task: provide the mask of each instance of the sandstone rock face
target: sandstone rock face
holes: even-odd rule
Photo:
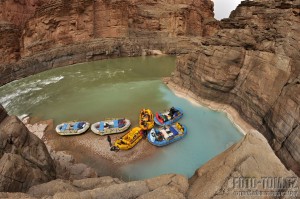
[[[12,23],[16,25],[17,26],[24,27],[24,26],[28,19],[34,15],[35,9],[42,2],[39,0],[4,0],[0,1],[0,21],[7,21]]]
[[[28,130],[18,118],[14,116],[7,116],[1,105],[0,110],[2,119],[0,125],[0,169],[1,167],[0,176],[0,191],[6,191],[10,192],[19,191],[25,191],[33,185],[39,184],[51,180],[55,178],[55,167],[53,161],[50,156],[44,143],[34,135],[28,131]]]
[[[142,198],[140,199],[153,198],[163,199],[168,198],[184,198],[188,188],[188,181],[186,177],[179,175],[171,174],[169,175],[163,175],[156,178],[148,179],[144,181],[123,182],[116,178],[109,177],[91,178],[84,179],[80,180],[75,180],[71,182],[59,180],[55,180],[44,184],[34,186],[29,189],[28,193],[30,197],[39,198],[73,198],[77,199],[92,198],[119,199]]]
[[[63,151],[51,151],[51,156],[55,163],[56,167],[56,177],[60,179],[66,179],[70,180],[79,179],[90,178],[97,177],[98,176],[96,172],[96,171],[84,164],[80,163],[75,163],[75,161],[74,157],[70,155]]]
[[[212,2],[207,0],[199,1],[186,0],[184,1],[157,0],[144,1],[140,0],[136,1],[128,0],[113,1],[101,0],[93,1],[89,0],[73,1],[62,1],[50,1],[45,3],[37,8],[34,18],[29,20],[24,30],[23,41],[22,56],[29,56],[48,49],[76,43],[80,43],[97,38],[122,38],[127,37],[131,38],[142,37],[157,37],[162,38],[189,35],[200,36],[209,34],[217,27],[214,23],[213,14],[213,6]]]
[[[0,63],[4,63],[15,62],[20,58],[20,41],[21,31],[14,25],[9,23],[1,22],[0,20]]]
[[[264,134],[280,158],[288,168],[293,170],[300,176],[300,163],[299,159],[300,149],[300,134],[299,130],[300,104],[299,90],[300,80],[300,46],[299,42],[300,34],[299,1],[275,0],[271,1],[243,1],[231,15],[229,19],[222,20],[219,24],[221,28],[215,35],[199,40],[199,46],[194,52],[180,57],[171,81],[203,98],[229,104],[238,110],[242,117]]]
[[[190,182],[190,187],[187,196],[194,199],[201,198],[231,198],[229,199],[238,198],[257,198],[254,196],[248,195],[241,196],[234,193],[240,191],[248,191],[250,190],[282,192],[282,196],[289,191],[297,192],[300,183],[296,175],[292,172],[287,170],[281,162],[276,156],[269,145],[266,139],[257,131],[253,131],[248,133],[242,141],[234,145],[221,154],[211,160],[196,171]],[[250,178],[261,180],[265,177],[280,177],[288,179],[294,179],[294,185],[285,189],[280,189],[280,187],[272,189],[267,189],[261,184],[254,188],[244,188],[235,181],[241,177]],[[262,198],[276,198],[276,196],[269,195]]]
[[[6,111],[0,103],[0,124],[7,116],[7,112]]]

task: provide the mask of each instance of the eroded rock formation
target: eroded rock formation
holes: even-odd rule
[[[190,187],[187,194],[188,198],[196,199],[205,198],[226,198],[230,199],[237,198],[257,198],[261,197],[266,198],[277,198],[277,196],[268,195],[264,195],[264,192],[273,191],[289,198],[297,197],[297,191],[300,184],[299,180],[297,180],[297,176],[292,172],[287,170],[273,152],[266,139],[257,131],[251,131],[246,135],[242,141],[234,145],[221,154],[209,161],[202,167],[197,170],[190,181]],[[267,177],[274,178],[282,177],[282,179],[293,181],[293,186],[289,186],[286,184],[280,188],[280,186],[271,189],[267,188],[266,184]],[[255,185],[251,188],[239,184],[239,179],[246,179],[253,178],[257,183],[260,179],[263,182]],[[239,195],[239,193],[250,191],[262,191],[262,195],[250,195],[252,194]],[[288,195],[289,190],[295,195]]]
[[[213,36],[200,40],[197,50],[178,59],[176,71],[172,78],[172,82],[204,98],[228,104],[236,108],[243,118],[263,133],[277,154],[286,165],[300,176],[300,130],[299,126],[300,120],[300,46],[299,42],[300,34],[299,1],[285,0],[274,0],[270,1],[243,1],[236,10],[232,12],[230,18],[220,21],[221,29]]]
[[[28,130],[18,118],[14,116],[7,116],[6,112],[0,104],[0,159],[0,191],[6,191],[10,192],[19,191],[26,191],[29,187],[55,179],[56,176],[54,163],[49,154],[45,145],[41,140],[31,133]]]

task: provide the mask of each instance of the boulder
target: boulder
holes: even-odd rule
[[[140,199],[174,199],[185,199],[186,197],[181,193],[177,190],[171,187],[167,186],[162,186],[150,192],[143,195],[137,198]]]
[[[27,193],[34,197],[38,198],[42,198],[44,196],[53,196],[57,193],[62,192],[77,192],[77,189],[73,186],[67,182],[59,179],[51,181],[50,182],[41,184],[39,185],[33,186],[29,189]]]
[[[109,176],[104,176],[106,177],[93,178],[89,178],[78,180],[74,180],[72,183],[73,186],[77,188],[85,190],[97,188],[103,187],[107,187],[115,184],[119,184],[123,183],[123,182],[116,178],[113,178]]]
[[[7,116],[0,124],[0,160],[3,165],[1,172],[1,191],[26,191],[30,187],[37,184],[49,181],[54,179],[56,175],[54,162],[51,158],[45,145],[41,140],[31,133],[28,130],[20,120],[15,116]],[[8,177],[11,180],[7,180]]]
[[[0,104],[0,123],[7,117],[7,113],[3,106]]]
[[[251,187],[244,187],[236,181],[243,179],[250,179],[257,182],[263,180],[268,177],[275,179],[279,177],[287,179],[291,178],[296,180],[297,176],[292,171],[288,171],[275,154],[265,138],[258,131],[250,131],[244,138],[242,141],[234,145],[198,169],[190,181],[190,188],[188,191],[188,198],[195,199],[199,198],[203,199],[208,198],[239,198],[242,196],[235,194],[241,191],[268,191],[279,192],[288,196],[289,191],[298,191],[295,187],[299,187],[300,183],[299,181],[290,189],[283,189],[279,186],[275,186],[269,189],[263,188],[263,183],[259,183],[251,189]],[[249,195],[249,198],[254,197],[254,196]]]
[[[33,185],[39,184],[44,182],[49,181],[49,176],[45,175],[45,173],[36,165],[27,161],[21,156],[17,154],[5,153],[0,160],[0,169],[1,167],[0,174],[0,193],[5,191],[10,192],[21,191],[25,191]]]

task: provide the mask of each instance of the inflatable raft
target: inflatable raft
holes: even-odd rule
[[[148,141],[152,144],[156,146],[165,146],[172,143],[177,141],[180,140],[185,137],[187,133],[187,127],[179,123],[175,123],[175,124],[158,128],[153,128],[147,136]]]
[[[127,130],[130,126],[131,125],[130,120],[122,118],[118,118],[114,119],[106,120],[95,123],[91,125],[91,129],[95,134],[102,135],[114,134],[123,132]]]
[[[156,113],[154,120],[156,124],[162,126],[167,125],[171,125],[171,124],[176,122],[183,117],[183,111],[181,109],[172,107],[173,108],[169,108],[171,109],[163,113]]]
[[[120,150],[118,149],[124,150],[128,150],[134,147],[142,138],[143,137],[142,130],[140,127],[136,127],[132,129],[126,134],[115,142],[114,147],[113,145],[112,150]]]
[[[80,122],[70,122],[64,123],[57,125],[56,130],[57,133],[61,135],[77,135],[81,134],[85,132],[89,129],[90,125],[88,122],[82,121],[78,121]]]
[[[139,116],[139,125],[142,130],[149,130],[153,128],[154,126],[154,117],[152,111],[149,109],[142,109]]]

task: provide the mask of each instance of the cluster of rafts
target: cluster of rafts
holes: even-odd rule
[[[156,146],[164,146],[179,140],[183,138],[187,134],[187,130],[186,126],[181,124],[177,121],[183,117],[183,113],[181,109],[172,107],[168,111],[160,113],[156,113],[155,117],[150,109],[142,109],[139,116],[139,126],[133,128],[126,134],[120,138],[116,140],[114,144],[111,148],[111,150],[126,150],[130,149],[136,145],[144,136],[147,136],[148,141],[152,144]],[[91,125],[91,129],[95,134],[102,135],[107,135],[119,133],[126,131],[131,125],[130,120],[123,118],[116,118],[114,119],[109,119],[95,123]],[[79,122],[71,122],[59,124],[56,128],[56,132],[61,135],[76,135],[81,134],[85,132],[89,129],[90,125],[88,122],[81,121]],[[157,127],[153,126],[157,123]]]

